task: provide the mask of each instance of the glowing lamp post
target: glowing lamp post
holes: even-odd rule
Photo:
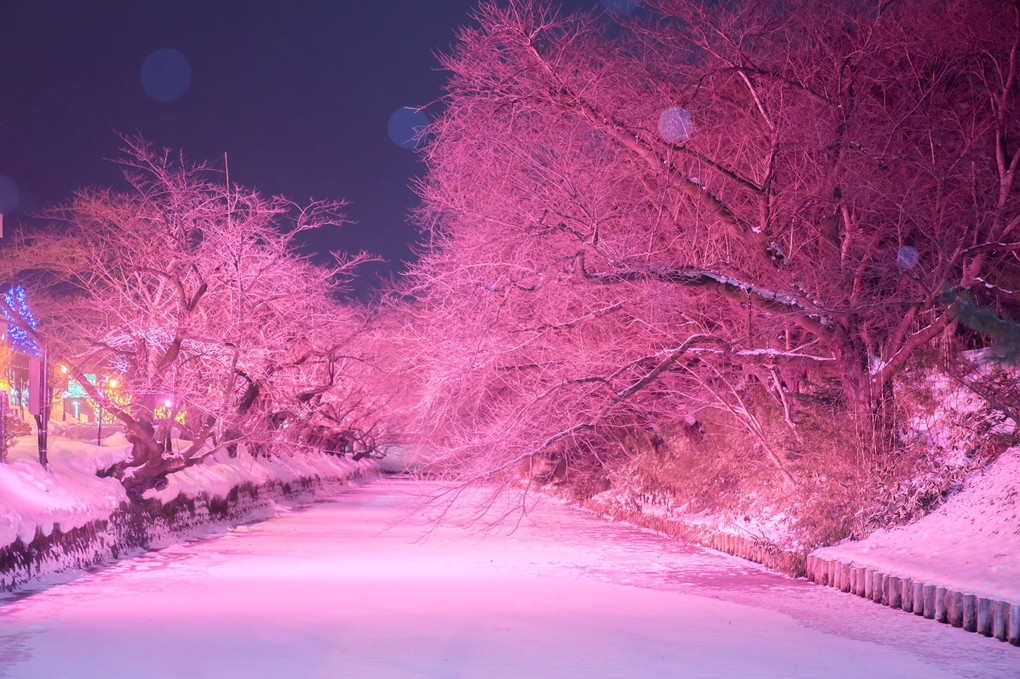
[[[166,434],[164,444],[164,449],[172,452],[172,426],[175,414],[173,410],[175,402],[173,397],[164,397],[162,401],[164,408],[164,413],[166,421]]]
[[[104,413],[102,401],[97,401],[97,446],[101,446],[102,434],[102,424]],[[108,398],[112,398],[113,390],[116,389],[118,382],[116,378],[107,378],[105,381],[106,388],[101,390],[104,396]]]
[[[102,434],[103,404],[101,400],[97,400],[96,404],[97,406],[97,447],[101,446]]]
[[[69,368],[63,364],[59,364],[59,370],[61,377],[62,386],[58,387],[63,391],[66,391],[69,377]],[[61,408],[61,417],[62,421],[66,421],[66,406]]]

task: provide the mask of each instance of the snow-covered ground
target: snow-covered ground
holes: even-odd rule
[[[953,494],[937,509],[913,524],[889,530],[880,530],[861,542],[849,542],[815,551],[821,557],[873,567],[886,573],[903,575],[979,595],[1020,603],[1020,446],[1008,450],[986,468],[971,474],[960,491]]]
[[[50,534],[56,522],[65,531],[106,517],[127,498],[123,488],[116,479],[96,477],[96,470],[106,468],[125,458],[131,449],[121,435],[106,440],[110,445],[100,447],[83,441],[54,439],[49,452],[49,470],[38,464],[35,436],[21,438],[8,452],[8,465],[0,464],[0,547],[8,545],[20,537],[25,544],[30,543],[39,527],[46,536]]]
[[[65,531],[108,517],[127,497],[122,485],[115,479],[97,477],[95,473],[129,457],[131,445],[118,433],[103,439],[103,446],[98,446],[91,437],[88,441],[59,436],[49,438],[48,469],[39,465],[35,435],[22,438],[9,450],[7,465],[0,464],[0,549],[20,537],[27,545],[39,529],[48,536],[56,523]],[[144,495],[168,502],[181,494],[192,496],[205,492],[211,497],[225,497],[233,487],[249,482],[257,485],[272,481],[287,483],[301,478],[330,477],[347,478],[358,470],[359,463],[314,451],[268,458],[250,456],[242,447],[236,458],[230,459],[225,451],[216,453],[199,464],[170,475],[167,486],[159,491],[149,490]],[[374,462],[366,460],[360,466],[375,466]]]
[[[277,518],[107,566],[25,596],[10,596],[0,608],[0,675],[12,679],[52,677],[488,677],[919,677],[1020,677],[1020,653],[1011,646],[778,575],[719,553],[687,546],[538,497],[524,520],[480,531],[485,522],[469,524],[466,504],[448,510],[445,523],[432,523],[415,494],[434,495],[443,485],[384,480],[303,509],[283,509]]]
[[[821,549],[814,552],[825,559],[850,562],[889,574],[903,576],[990,598],[1020,603],[1020,447],[1009,448],[990,463],[976,464],[970,459],[974,452],[987,443],[988,434],[1008,435],[1016,431],[1016,423],[1001,410],[989,408],[986,400],[957,380],[932,370],[922,381],[929,391],[929,413],[920,407],[908,423],[906,441],[924,445],[945,464],[963,471],[970,470],[961,487],[932,512],[912,524],[875,532],[864,540]],[[1020,377],[1017,367],[1006,366],[992,359],[988,349],[965,353],[974,366],[966,379],[972,381],[994,378],[1004,384],[1015,383]]]

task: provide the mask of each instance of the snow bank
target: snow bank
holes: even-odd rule
[[[860,542],[846,542],[813,552],[824,559],[843,561],[936,583],[954,589],[1020,603],[1020,463],[1020,446],[1008,450],[986,468],[973,473],[966,479],[963,489],[952,495],[935,511],[910,525],[878,531]]]
[[[634,495],[626,489],[610,489],[594,496],[584,505],[595,511],[609,515],[618,515],[617,509],[632,512],[650,519],[679,523],[689,530],[683,532],[692,536],[704,533],[715,533],[730,535],[779,546],[785,549],[795,549],[799,547],[790,537],[790,517],[785,513],[772,507],[756,506],[747,512],[711,511],[689,512],[687,504],[676,504],[673,498],[665,494],[660,495],[647,493]]]
[[[205,459],[202,463],[169,475],[167,486],[160,490],[146,490],[143,499],[156,499],[166,504],[181,495],[193,497],[202,492],[208,493],[210,497],[224,497],[234,488],[248,483],[259,485],[270,482],[291,483],[300,479],[349,478],[365,465],[317,451],[306,451],[290,454],[285,453],[269,458],[252,456],[242,443],[238,448],[237,457],[232,459],[224,449]]]
[[[129,458],[131,445],[118,433],[104,439],[103,445],[62,437],[52,437],[49,442],[49,467],[44,469],[38,462],[35,437],[25,437],[9,450],[9,464],[0,464],[0,549],[20,539],[27,546],[40,530],[44,536],[50,536],[56,523],[65,532],[108,517],[129,498],[117,479],[97,477],[95,472]],[[273,482],[287,484],[306,479],[346,479],[375,468],[375,462],[370,460],[356,462],[315,451],[307,451],[270,458],[252,456],[241,445],[237,458],[230,458],[225,451],[214,454],[199,464],[169,475],[167,486],[159,491],[147,490],[142,497],[168,503],[179,496],[194,497],[204,493],[211,497],[226,497],[234,488],[247,484],[257,486]]]
[[[978,467],[966,476],[961,489],[949,495],[935,510],[911,524],[877,531],[862,541],[844,543],[814,551],[816,556],[901,575],[982,596],[1020,602],[1020,447],[1012,447],[983,467],[976,452],[987,446],[992,435],[1007,436],[1015,431],[1015,423],[1003,411],[989,407],[985,399],[956,379],[934,372],[925,377],[932,405],[930,412],[918,412],[909,421],[904,443],[923,446],[947,468],[958,468],[961,474]],[[965,354],[974,367],[965,379],[976,383],[982,380],[1009,384],[1020,378],[1017,368],[1004,366],[990,359],[988,349]]]
[[[48,536],[56,523],[65,531],[108,517],[127,497],[122,485],[116,479],[96,477],[96,471],[128,458],[130,445],[120,436],[108,438],[104,446],[66,439],[50,440],[49,469],[44,469],[38,462],[35,437],[21,439],[9,452],[9,464],[0,465],[0,547],[7,546],[19,538],[26,544],[32,541],[38,529]]]

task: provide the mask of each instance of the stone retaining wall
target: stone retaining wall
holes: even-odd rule
[[[805,577],[812,582],[862,597],[887,606],[1020,646],[1020,604],[986,597],[902,576],[895,576],[870,568],[781,549],[769,541],[725,533],[711,528],[686,524],[679,520],[647,515],[639,511],[625,508],[616,503],[590,500],[581,504],[600,515],[653,530],[687,542],[697,544],[749,560],[794,577]]]
[[[146,550],[169,545],[204,532],[214,525],[233,525],[274,515],[273,501],[313,499],[317,492],[335,492],[357,480],[375,476],[377,472],[359,467],[350,477],[304,478],[288,483],[274,482],[258,485],[247,483],[232,489],[226,497],[211,497],[204,493],[196,497],[181,496],[166,504],[156,500],[124,503],[108,517],[65,532],[56,524],[51,534],[43,535],[40,530],[27,545],[20,539],[0,550],[0,592],[9,591],[45,575],[69,569],[85,569],[110,560],[133,550]]]

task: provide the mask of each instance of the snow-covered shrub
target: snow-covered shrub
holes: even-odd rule
[[[6,446],[10,446],[14,444],[18,438],[31,434],[31,427],[20,418],[8,411],[5,418],[5,442]]]

